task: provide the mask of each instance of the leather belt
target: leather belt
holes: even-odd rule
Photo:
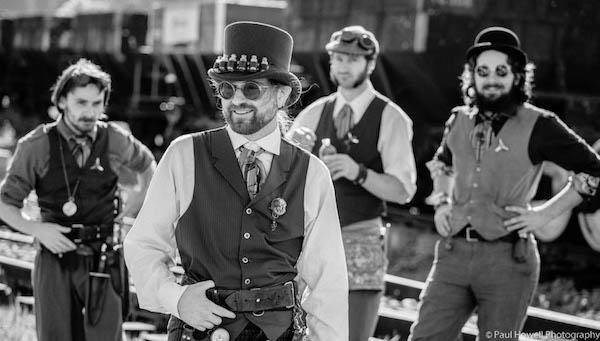
[[[468,225],[457,233],[454,237],[463,238],[468,242],[502,242],[515,243],[520,238],[516,232],[511,232],[508,234],[499,238],[492,240],[487,240],[480,235],[472,226]]]
[[[108,237],[112,237],[113,233],[113,225],[93,225],[73,224],[71,227],[71,231],[65,234],[65,236],[76,244],[80,244],[82,243],[100,241],[104,240]]]
[[[296,300],[295,294],[296,292],[295,284],[292,280],[281,285],[273,287],[259,288],[255,288],[247,290],[233,290],[213,288],[206,291],[207,297],[216,304],[226,307],[235,312],[251,312],[260,316],[264,311],[275,310],[286,310],[291,309],[295,306]]]

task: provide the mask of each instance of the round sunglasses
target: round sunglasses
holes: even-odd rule
[[[478,76],[483,78],[488,77],[491,73],[490,68],[486,66],[482,65],[475,67],[475,72],[476,72]],[[495,74],[499,77],[503,78],[507,76],[509,72],[509,67],[506,65],[498,65],[495,70]]]
[[[264,93],[266,89],[270,87],[269,85],[265,85],[257,83],[258,82],[248,81],[243,83],[239,86],[226,81],[224,81],[219,83],[217,89],[219,96],[224,99],[228,100],[234,97],[236,90],[240,89],[245,97],[250,100],[256,100],[260,98]]]

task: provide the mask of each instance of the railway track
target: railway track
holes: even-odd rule
[[[399,340],[405,340],[408,335],[410,326],[417,316],[416,308],[420,292],[426,283],[387,274],[385,278],[386,285],[385,296],[379,309],[379,321],[376,332],[377,336],[399,336]],[[4,230],[0,232],[0,252],[4,252],[8,249],[9,255],[0,254],[0,279],[17,292],[31,293],[31,271],[34,267],[33,260],[35,250],[32,244],[34,238],[21,234]],[[534,307],[528,307],[528,315],[523,332],[529,335],[537,333],[546,335],[549,330],[558,333],[594,333],[600,337],[600,322],[575,316]],[[464,341],[475,340],[477,333],[476,318],[474,317],[467,322],[462,331]],[[171,269],[175,274],[182,274],[183,270],[179,266]],[[521,336],[521,340],[535,340],[537,339]],[[132,295],[135,295],[135,287],[131,288]],[[545,337],[543,340],[553,340]],[[140,316],[134,312],[133,316]]]

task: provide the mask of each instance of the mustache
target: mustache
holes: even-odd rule
[[[245,103],[241,103],[243,104],[238,104],[236,105],[232,104],[227,107],[226,109],[228,112],[232,112],[234,110],[241,110],[248,109],[252,110],[257,111],[257,108],[253,105]]]

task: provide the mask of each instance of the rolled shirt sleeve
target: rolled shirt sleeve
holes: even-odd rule
[[[146,170],[154,160],[154,157],[150,150],[130,133],[114,123],[109,122],[108,126],[109,130],[109,156],[112,165],[114,163],[120,166],[123,166],[134,172],[138,172],[140,173]],[[119,169],[119,166],[113,168]]]
[[[162,158],[150,183],[145,200],[134,224],[124,241],[125,259],[137,291],[140,307],[149,310],[178,316],[177,306],[180,298],[186,287],[179,285],[170,269],[174,264],[177,247],[175,237],[175,227],[179,218],[191,202],[193,187],[194,164],[192,138],[187,136],[176,140],[171,144]]]
[[[19,140],[14,154],[10,163],[6,174],[0,185],[0,198],[5,203],[19,208],[23,208],[23,201],[36,186],[36,180],[43,175],[47,170],[47,163],[49,156],[49,147],[47,135],[42,132],[43,127],[39,127]]]
[[[297,263],[299,287],[301,291],[305,288],[302,305],[307,314],[307,321],[311,340],[348,340],[348,283],[346,265],[337,210],[333,185],[327,168],[317,157],[311,156],[307,172],[307,178],[304,196],[305,214],[305,234],[302,251]]]

